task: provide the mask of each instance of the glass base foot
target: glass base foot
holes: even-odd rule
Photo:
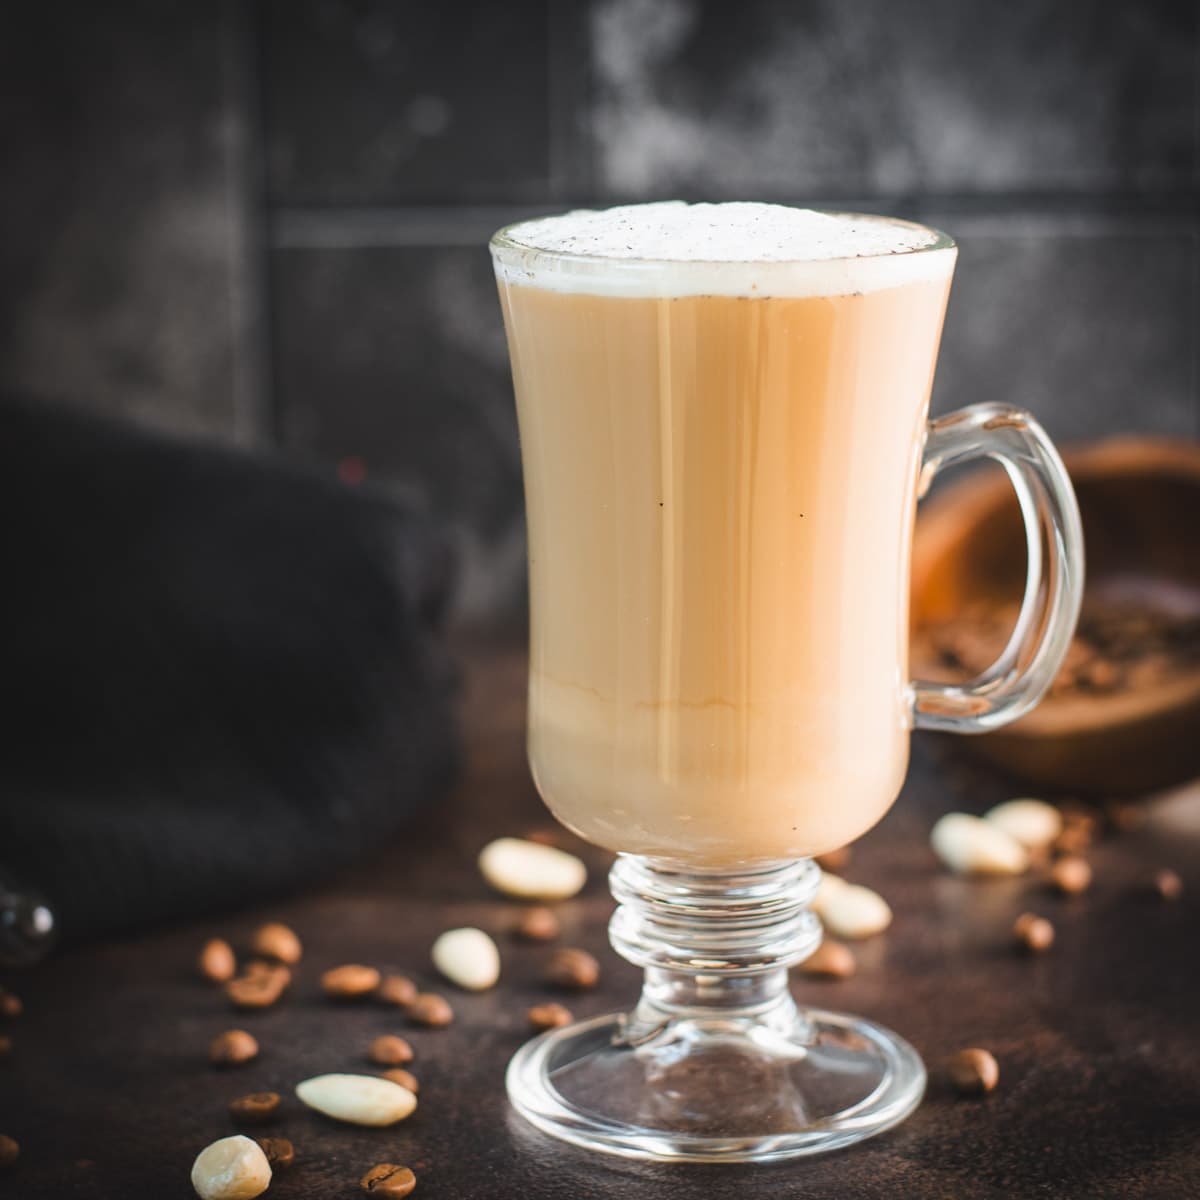
[[[742,1016],[690,1018],[680,1015],[651,1028],[623,1014],[607,1015],[541,1035],[521,1048],[508,1066],[507,1089],[511,1102],[522,1115],[544,1132],[584,1148],[655,1161],[768,1162],[833,1150],[881,1133],[904,1119],[920,1102],[927,1077],[920,1058],[909,1044],[887,1029],[852,1016],[805,1008],[789,1021],[773,1024]]]

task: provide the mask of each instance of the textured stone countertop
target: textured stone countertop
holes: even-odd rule
[[[538,979],[546,948],[514,942],[506,933],[520,907],[488,892],[473,864],[478,849],[492,837],[551,825],[530,783],[523,750],[524,654],[518,649],[478,649],[469,655],[464,705],[471,755],[458,793],[372,860],[319,890],[255,911],[126,940],[64,949],[39,968],[0,979],[25,999],[25,1014],[7,1025],[14,1049],[0,1064],[0,1130],[21,1140],[21,1163],[0,1176],[0,1197],[188,1197],[190,1164],[200,1147],[234,1131],[225,1106],[234,1095],[271,1088],[285,1094],[282,1116],[266,1132],[293,1139],[297,1162],[277,1175],[268,1197],[354,1197],[360,1175],[379,1160],[407,1163],[419,1174],[416,1196],[460,1200],[584,1200],[591,1197],[661,1200],[733,1195],[772,1198],[1181,1198],[1200,1194],[1200,792],[1153,805],[1144,828],[1100,841],[1090,854],[1096,878],[1090,893],[1071,899],[1053,896],[1036,876],[979,883],[953,878],[936,866],[927,833],[937,815],[952,808],[978,811],[1013,792],[1010,785],[946,755],[946,747],[918,738],[906,790],[889,816],[857,846],[847,876],[880,889],[896,910],[892,930],[860,946],[858,975],[841,983],[795,979],[798,996],[882,1020],[911,1039],[931,1067],[931,1088],[918,1112],[896,1131],[843,1153],[773,1168],[647,1166],[573,1151],[526,1129],[509,1111],[503,1092],[504,1063],[526,1035],[524,1009],[548,995]],[[369,1004],[335,1007],[320,997],[316,977],[337,962],[366,962],[429,976],[428,947],[439,930],[464,923],[495,931],[505,960],[502,987],[481,995],[452,994],[458,1020],[446,1030],[408,1030],[396,1011]],[[394,1030],[413,1042],[421,1088],[417,1114],[389,1131],[337,1126],[300,1107],[290,1094],[296,1081],[323,1071],[371,1070],[363,1056],[371,1038]],[[305,942],[305,955],[286,1000],[267,1012],[234,1015],[192,966],[202,941],[217,934],[240,944],[267,917],[291,923]],[[627,1005],[636,996],[637,972],[607,949],[606,856],[588,850],[592,876],[582,897],[562,906],[566,939],[602,957],[601,987],[569,1002],[580,1017]],[[948,1052],[971,1044],[989,1047],[1000,1061],[1000,1086],[982,1101],[952,1097],[937,1066]],[[263,1047],[257,1062],[220,1072],[206,1063],[209,1039],[232,1025],[251,1029]],[[1008,934],[1015,916],[1031,907],[1053,919],[1059,936],[1051,951],[1034,959],[1013,953]],[[1172,904],[1151,896],[1145,882],[1164,864],[1182,874],[1185,894]]]

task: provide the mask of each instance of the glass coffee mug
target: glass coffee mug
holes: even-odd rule
[[[1057,452],[1026,412],[989,402],[927,423],[928,400],[956,249],[947,236],[905,222],[764,206],[667,204],[574,214],[509,227],[491,240],[511,358],[521,438],[528,528],[531,620],[528,745],[533,776],[548,807],[574,832],[619,854],[610,881],[618,906],[609,928],[614,949],[646,972],[637,1008],[542,1034],[516,1053],[506,1079],[512,1104],[539,1129],[582,1146],[656,1160],[767,1161],[837,1148],[894,1126],[920,1102],[926,1073],[912,1046],[864,1018],[796,1006],[787,970],[817,949],[822,929],[809,907],[821,877],[810,857],[848,843],[878,821],[900,792],[912,728],[981,732],[1015,719],[1035,705],[1055,675],[1072,636],[1081,598],[1083,555],[1077,504]],[[918,496],[941,467],[987,457],[1003,465],[1017,493],[1028,537],[1027,591],[1015,630],[998,662],[966,687],[908,681],[909,558]]]

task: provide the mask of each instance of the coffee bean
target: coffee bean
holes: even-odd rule
[[[280,1137],[265,1137],[254,1139],[266,1156],[269,1164],[273,1170],[285,1169],[293,1165],[295,1154],[293,1143],[288,1139]]]
[[[418,993],[418,988],[411,979],[403,975],[393,974],[383,978],[377,991],[377,997],[384,1003],[406,1008],[412,1003]]]
[[[20,1016],[23,1010],[23,1004],[18,996],[0,987],[0,1017],[14,1019]]]
[[[269,1122],[276,1114],[281,1102],[280,1094],[272,1092],[260,1092],[239,1097],[229,1102],[229,1112],[234,1120],[243,1124],[259,1124]]]
[[[851,949],[841,942],[826,937],[816,951],[800,964],[800,970],[805,974],[824,978],[843,979],[852,976],[856,969],[856,959]]]
[[[841,872],[848,866],[851,860],[851,850],[849,846],[845,846],[814,856],[814,860],[822,870]]]
[[[1109,828],[1116,834],[1127,834],[1136,832],[1143,828],[1147,820],[1147,812],[1144,805],[1134,802],[1114,801],[1105,806],[1105,815]]]
[[[411,1045],[402,1037],[391,1035],[383,1035],[376,1038],[371,1042],[368,1052],[369,1060],[377,1064],[387,1066],[394,1066],[412,1061],[414,1055]]]
[[[9,1136],[0,1134],[0,1169],[12,1167],[17,1162],[20,1155],[20,1147],[18,1142]]]
[[[517,935],[527,940],[536,941],[549,941],[559,937],[561,930],[559,919],[552,910],[544,906],[533,906],[525,911],[515,928]]]
[[[380,972],[373,967],[357,964],[347,964],[328,970],[321,975],[321,987],[328,996],[337,999],[357,999],[377,991],[381,982]]]
[[[1056,861],[1051,870],[1051,882],[1058,891],[1068,895],[1079,895],[1090,887],[1092,880],[1092,869],[1085,859],[1075,856],[1065,856]]]
[[[443,1027],[449,1025],[453,1020],[454,1015],[451,1006],[441,995],[434,993],[419,993],[408,1008],[408,1016],[414,1023],[430,1027]]]
[[[599,978],[599,965],[594,956],[584,950],[576,948],[564,948],[555,952],[547,964],[544,974],[545,981],[556,986],[577,990],[589,989],[597,985]]]
[[[381,1076],[405,1088],[415,1095],[419,1090],[419,1083],[416,1077],[406,1070],[399,1067],[395,1067],[380,1072]]]
[[[1082,854],[1096,839],[1097,821],[1094,812],[1078,808],[1062,809],[1062,830],[1050,845],[1050,850],[1056,854]]]
[[[269,978],[279,981],[284,987],[289,986],[292,980],[292,974],[289,967],[278,962],[257,958],[247,961],[242,971],[243,976],[258,979]]]
[[[12,1039],[5,1035],[0,1035],[0,1058],[4,1058],[10,1054],[12,1049]]]
[[[574,1019],[572,1013],[563,1005],[556,1003],[547,1003],[529,1008],[527,1012],[527,1017],[530,1025],[534,1030],[543,1031],[556,1028],[560,1028],[570,1024]]]
[[[299,962],[302,956],[302,946],[298,937],[290,927],[282,923],[274,922],[263,925],[255,932],[252,942],[252,948],[255,953],[280,962],[293,965]]]
[[[1168,868],[1164,868],[1157,871],[1153,880],[1153,886],[1155,891],[1162,899],[1172,901],[1177,900],[1182,895],[1183,887],[1182,879],[1175,871]]]
[[[1078,855],[1089,848],[1093,840],[1093,830],[1091,826],[1082,822],[1073,822],[1068,820],[1061,831],[1052,844],[1051,848],[1054,854],[1059,856]]]
[[[251,1061],[259,1055],[259,1043],[248,1031],[235,1029],[220,1034],[210,1043],[209,1052],[210,1061],[215,1065],[238,1065]]]
[[[243,974],[232,979],[225,986],[225,994],[232,1006],[238,1009],[260,1009],[270,1007],[279,1001],[290,982],[291,974],[286,967],[259,963],[250,963]]]
[[[957,1053],[947,1061],[947,1074],[954,1089],[962,1095],[981,1095],[991,1091],[997,1086],[999,1075],[998,1065],[992,1053],[980,1048],[968,1048]]]
[[[1028,912],[1018,917],[1013,927],[1013,936],[1020,948],[1033,953],[1039,953],[1049,948],[1054,941],[1055,931],[1050,921],[1036,914]]]
[[[231,979],[236,972],[236,959],[232,948],[228,942],[219,938],[214,938],[205,943],[200,955],[198,963],[201,976],[213,982],[224,983]]]
[[[388,1163],[381,1163],[373,1167],[360,1179],[360,1185],[363,1190],[375,1196],[387,1197],[391,1200],[407,1196],[413,1191],[416,1185],[416,1178],[409,1168]]]

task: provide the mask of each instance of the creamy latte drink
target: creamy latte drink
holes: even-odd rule
[[[493,242],[517,398],[527,502],[531,616],[529,754],[538,789],[557,817],[586,838],[613,849],[708,866],[803,857],[843,844],[874,824],[895,799],[906,770],[911,712],[907,664],[908,566],[927,406],[955,251],[935,232],[904,222],[751,204],[656,204],[537,220],[510,228]]]

